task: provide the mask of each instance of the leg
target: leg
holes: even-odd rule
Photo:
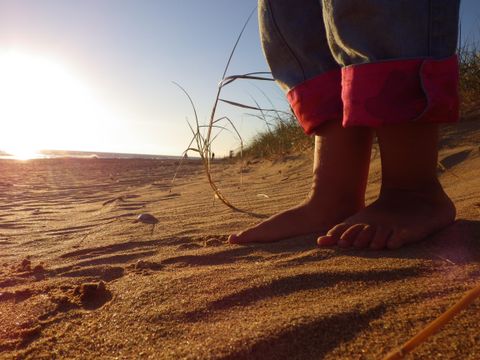
[[[397,248],[409,243],[418,241],[452,223],[455,218],[455,207],[443,190],[436,176],[437,160],[437,147],[438,133],[436,124],[426,123],[412,124],[406,124],[379,128],[377,132],[381,151],[382,169],[382,185],[379,197],[376,201],[364,209],[333,228],[326,236],[320,237],[318,241],[321,246],[337,242],[341,247],[348,247],[352,246],[359,248],[369,247],[373,249]]]
[[[372,131],[367,128],[343,128],[340,123],[331,121],[322,126],[322,135],[316,137],[312,189],[307,199],[299,205],[276,215],[257,225],[230,237],[230,242],[235,243],[258,242],[268,242],[306,234],[317,234],[326,230],[334,224],[357,212],[364,207],[364,196],[368,173],[372,136]]]
[[[344,111],[344,126],[363,125],[376,127],[381,152],[382,168],[382,185],[378,200],[361,211],[332,228],[327,234],[318,239],[319,245],[330,245],[336,243],[343,247],[370,248],[374,249],[393,248],[421,240],[453,222],[455,217],[455,207],[443,190],[436,176],[438,135],[437,122],[456,121],[458,117],[458,98],[456,92],[456,61],[451,55],[455,52],[458,15],[458,0],[383,2],[367,0],[358,8],[358,2],[345,0],[341,3],[334,0],[324,0],[332,21],[330,37],[340,39],[335,58],[345,65],[354,65],[342,70]],[[366,27],[363,23],[365,19],[371,19]],[[406,45],[405,39],[415,40]],[[358,14],[353,18],[349,16],[354,12]]]
[[[299,205],[274,216],[257,225],[230,237],[230,242],[235,243],[274,241],[294,236],[321,232],[333,224],[356,212],[364,206],[364,194],[368,170],[372,136],[372,131],[366,128],[343,129],[341,125],[342,106],[340,96],[340,69],[331,54],[326,38],[321,6],[318,0],[286,0],[259,0],[259,19],[262,43],[267,61],[279,86],[287,92],[287,97],[301,124],[307,134],[317,134],[315,145],[315,154],[312,189],[308,198]]]

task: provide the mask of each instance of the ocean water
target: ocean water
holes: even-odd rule
[[[43,150],[27,158],[19,158],[13,155],[0,151],[0,159],[15,160],[43,159],[58,158],[90,158],[113,159],[131,159],[135,158],[144,159],[181,159],[181,156],[161,155],[138,154],[120,153],[98,152],[72,151],[56,150]]]

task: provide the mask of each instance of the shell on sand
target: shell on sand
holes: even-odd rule
[[[141,213],[143,214],[138,215],[134,222],[135,223],[141,222],[146,224],[150,224],[154,225],[158,223],[159,221],[156,217],[150,214],[146,213]]]

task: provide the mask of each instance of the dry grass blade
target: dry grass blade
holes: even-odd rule
[[[173,81],[173,83],[182,90],[189,100],[193,110],[196,124],[196,131],[187,120],[187,122],[193,134],[193,136],[188,147],[184,152],[185,155],[189,151],[193,151],[199,154],[205,169],[207,176],[207,178],[212,188],[219,199],[232,209],[239,210],[229,202],[221,193],[216,185],[212,180],[210,168],[210,157],[211,151],[210,149],[211,143],[210,139],[205,139],[202,135],[200,129],[206,126],[204,126],[199,124],[197,112],[193,100],[186,90],[179,84]],[[172,180],[173,183],[177,175],[184,158],[182,160],[179,164]],[[211,134],[211,129],[219,125],[208,125],[209,134]],[[195,141],[197,145],[197,148],[191,146]]]
[[[240,148],[243,149],[243,140],[240,134],[229,117],[225,116],[224,116],[220,118],[216,120],[215,120],[214,124],[219,121],[221,121],[223,120],[228,122],[232,127],[240,142]],[[212,143],[219,134],[217,134],[213,139],[212,137],[211,143]],[[211,125],[215,128],[217,128],[219,126],[213,125]],[[225,129],[230,132],[231,132],[231,130],[224,128]]]
[[[238,107],[262,112],[262,118],[266,121],[267,117],[266,113],[273,112],[278,115],[278,111],[274,109],[263,109],[255,102],[257,106],[246,105],[233,101],[220,98],[221,93],[223,88],[238,79],[249,80],[259,80],[272,81],[275,79],[264,75],[272,75],[268,72],[253,72],[240,75],[236,75],[226,76],[230,64],[236,49],[245,30],[256,9],[254,8],[245,22],[237,38],[228,58],[221,80],[218,86],[217,93],[214,101],[209,119],[208,125],[199,125],[197,113],[193,100],[185,89],[179,84],[174,82],[185,94],[188,98],[193,109],[195,119],[196,129],[189,123],[188,124],[193,134],[193,138],[184,154],[191,150],[198,153],[204,166],[207,179],[216,197],[229,207],[238,211],[242,211],[229,202],[221,192],[216,184],[213,180],[211,170],[212,148],[212,144],[223,130],[232,131],[226,127],[230,126],[240,141],[240,156],[243,156],[243,140],[240,134],[231,119],[225,116],[219,118],[215,117],[219,102]],[[217,123],[222,121],[226,122],[227,126],[222,126]],[[202,129],[206,129],[206,136],[201,133]],[[213,129],[219,129],[218,133],[213,134]],[[195,141],[197,147],[193,149],[192,145]],[[181,166],[182,160],[178,166]],[[178,171],[178,167],[175,176],[175,178]]]
[[[429,337],[435,333],[443,326],[451,320],[458,313],[463,310],[480,296],[480,284],[466,293],[463,298],[436,319],[429,324],[422,330],[400,348],[387,355],[383,360],[393,360],[402,359],[415,348],[422,343]]]
[[[276,110],[270,109],[263,109],[259,107],[248,105],[247,105],[232,101],[223,99],[219,99],[219,101],[229,104],[234,106],[243,108],[248,109],[256,110],[261,111],[274,111]]]
[[[268,77],[258,76],[256,75],[265,75],[272,74],[269,72],[251,72],[253,73],[249,73],[241,75],[232,75],[225,78],[220,82],[219,86],[223,87],[233,82],[238,79],[258,80],[273,81],[275,80],[271,77],[267,78]]]
[[[265,124],[268,132],[271,133],[272,133],[271,129],[272,125],[267,119],[268,119],[268,111],[261,109],[259,103],[251,96],[250,96],[252,100],[259,109],[260,107],[260,114],[259,118],[264,121]]]
[[[242,28],[231,51],[227,62],[222,75],[222,80],[218,88],[217,93],[212,109],[209,123],[210,127],[208,130],[207,135],[205,139],[205,150],[208,151],[210,150],[209,142],[211,135],[212,128],[211,127],[215,121],[218,104],[223,87],[222,83],[224,82],[228,69],[239,42],[249,22],[253,15],[256,11],[256,6],[249,15]]]
[[[275,107],[271,99],[261,88],[254,84],[254,86],[263,96],[268,102],[270,105],[273,110],[274,108],[274,113],[276,121],[280,123],[284,123],[286,121],[282,118],[281,114],[284,115],[291,116],[291,113],[275,109]]]
[[[222,131],[226,130],[231,131],[225,126],[218,125],[219,121],[224,121],[228,123],[240,140],[241,153],[243,153],[243,140],[233,122],[226,116],[216,119],[216,111],[220,101],[232,105],[241,106],[241,104],[219,98],[223,87],[231,83],[237,79],[262,80],[268,80],[272,81],[274,79],[261,76],[270,73],[262,72],[255,72],[242,75],[226,76],[230,64],[239,42],[251,18],[256,11],[256,6],[250,14],[244,24],[239,34],[231,51],[224,70],[221,81],[218,87],[217,94],[211,112],[208,125],[199,125],[197,113],[193,100],[186,90],[182,86],[175,82],[173,83],[180,88],[188,98],[193,109],[196,125],[196,129],[187,121],[190,128],[193,134],[193,137],[188,147],[184,152],[184,155],[191,151],[198,153],[204,166],[205,173],[208,181],[216,197],[229,207],[238,211],[242,211],[229,202],[219,189],[212,177],[211,168],[212,151],[211,149],[212,143]],[[218,129],[220,130],[216,135],[212,135],[213,129]],[[175,174],[173,181],[176,177],[178,170],[182,163],[182,159]],[[201,130],[207,128],[205,137],[202,133]],[[195,142],[197,146],[195,149],[192,145]],[[250,107],[252,109],[258,110],[258,108]]]
[[[271,128],[275,124],[269,121],[263,116],[256,114],[247,113],[246,115],[257,118],[257,119],[262,120],[266,125],[268,130],[270,126]]]

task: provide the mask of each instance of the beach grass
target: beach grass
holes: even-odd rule
[[[460,80],[459,85],[461,100],[461,111],[462,115],[465,115],[472,111],[476,111],[480,106],[480,47],[477,43],[471,42],[465,44],[458,49],[459,63],[460,66],[459,71]]]
[[[256,80],[273,81],[268,72],[253,72],[237,75],[227,75],[231,61],[244,32],[249,22],[256,11],[256,6],[245,21],[230,53],[223,72],[221,80],[217,88],[217,93],[214,99],[210,114],[208,124],[200,124],[195,104],[189,93],[179,84],[174,82],[175,85],[180,88],[187,97],[193,110],[195,124],[193,125],[187,120],[188,125],[192,133],[192,137],[184,153],[184,157],[190,152],[196,153],[200,158],[202,162],[208,182],[214,193],[214,197],[230,208],[237,211],[243,211],[231,203],[220,190],[212,175],[211,166],[211,161],[213,157],[212,145],[217,138],[224,130],[232,133],[238,138],[240,145],[240,149],[239,153],[241,158],[243,153],[243,140],[233,121],[227,116],[222,116],[217,114],[218,105],[222,103],[241,108],[258,111],[262,113],[276,110],[263,109],[258,106],[248,105],[229,100],[222,98],[222,90],[227,86],[237,80]],[[174,175],[172,182],[176,179]]]
[[[280,120],[278,120],[265,131],[258,134],[253,138],[243,151],[243,155],[247,158],[262,158],[273,159],[290,154],[307,150],[312,148],[314,144],[313,137],[309,137],[304,134],[303,130],[299,125],[297,120],[293,114],[282,114]]]

